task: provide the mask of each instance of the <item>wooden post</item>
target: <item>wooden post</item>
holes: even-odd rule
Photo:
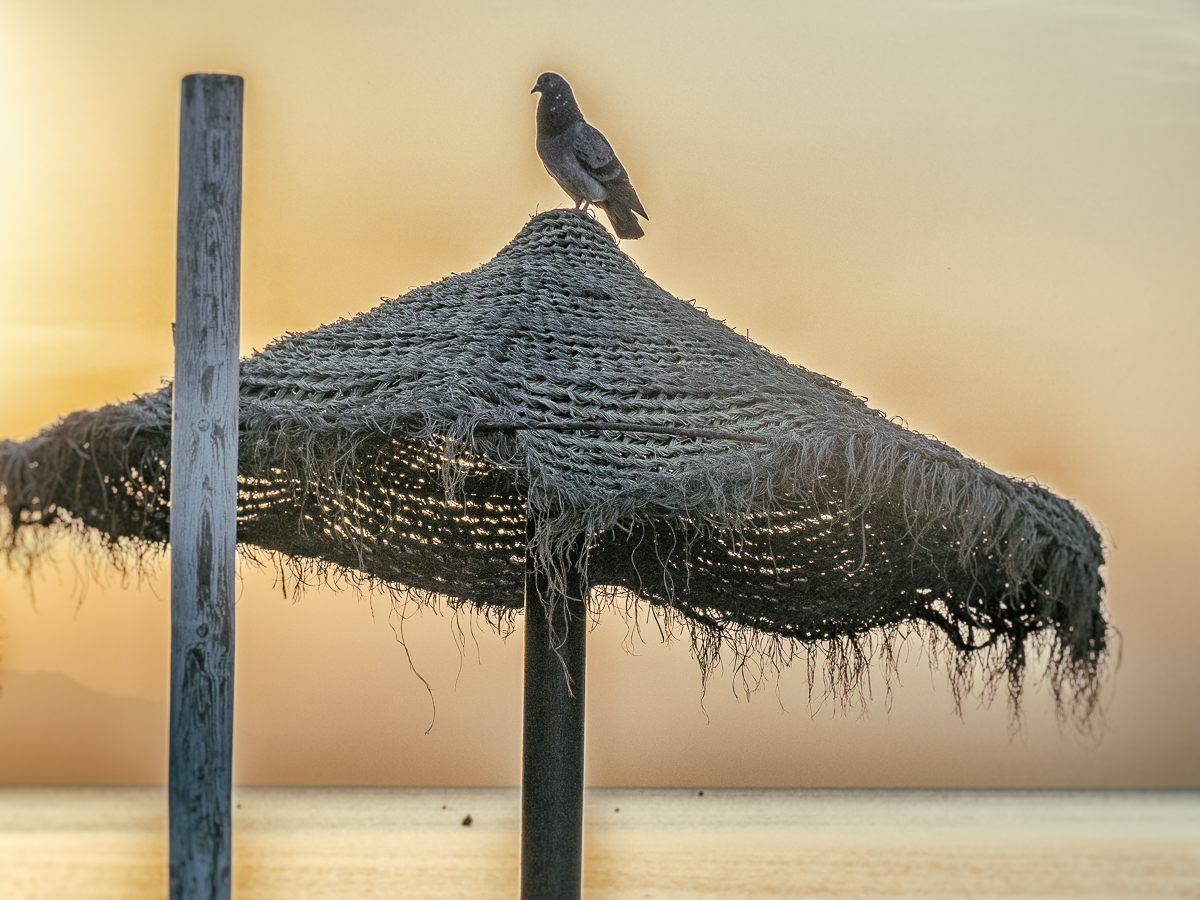
[[[527,553],[525,584],[524,703],[520,885],[522,900],[579,900],[581,893],[582,847],[585,645],[587,626],[585,586],[572,558],[568,571],[566,596],[555,597],[553,633],[544,602],[550,598],[550,586],[544,574],[535,567],[532,553]]]
[[[231,888],[231,791],[234,636],[234,569],[236,542],[241,179],[243,79],[234,75],[194,74],[183,79],[178,214],[174,392],[173,397],[170,530],[171,558],[171,694],[169,768],[169,883],[171,900],[228,900]]]

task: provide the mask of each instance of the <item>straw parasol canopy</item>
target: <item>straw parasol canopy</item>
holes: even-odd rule
[[[665,624],[685,627],[703,668],[713,665],[723,645],[778,665],[802,657],[835,693],[857,689],[873,655],[888,659],[899,641],[918,634],[946,665],[957,696],[976,686],[987,696],[1004,682],[1017,700],[1029,655],[1038,654],[1059,707],[1084,722],[1092,714],[1108,655],[1100,535],[1079,508],[1033,482],[1007,478],[878,412],[835,381],[790,363],[658,287],[587,215],[561,209],[536,216],[486,265],[412,291],[358,316],[280,339],[241,363],[238,538],[241,545],[274,553],[304,574],[337,572],[389,587],[406,596],[472,607],[500,620],[522,607],[527,542],[540,568],[561,584],[570,573],[591,585],[591,612],[620,599],[649,603]],[[11,560],[30,564],[56,532],[72,531],[124,564],[168,542],[171,388],[121,404],[69,415],[25,443],[0,443],[0,542]]]

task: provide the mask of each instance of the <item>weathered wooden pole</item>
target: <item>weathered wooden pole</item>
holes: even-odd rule
[[[228,900],[231,888],[231,793],[238,412],[238,372],[243,79],[234,75],[194,74],[183,79],[178,210],[175,354],[170,485],[171,603],[171,694],[169,768],[169,887],[171,900]]]
[[[550,599],[550,582],[534,563],[533,553],[527,553],[525,584],[524,685],[520,887],[522,900],[579,900],[581,893],[583,810],[584,705],[585,652],[587,624],[585,585],[573,558],[568,566],[565,596],[554,597],[554,622],[548,618],[545,601]]]

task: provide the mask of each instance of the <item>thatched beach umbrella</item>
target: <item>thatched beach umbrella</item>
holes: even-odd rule
[[[283,338],[242,363],[238,539],[309,570],[334,567],[414,595],[504,615],[525,603],[527,560],[537,616],[527,616],[527,673],[531,644],[543,642],[542,659],[571,674],[581,720],[583,602],[594,612],[624,590],[688,629],[703,666],[725,645],[780,661],[821,653],[828,688],[853,690],[872,657],[915,630],[949,654],[951,683],[960,691],[981,673],[986,691],[1005,681],[1016,699],[1031,648],[1042,653],[1059,707],[1084,719],[1092,712],[1106,653],[1099,535],[1079,509],[1035,483],[1006,478],[877,412],[832,380],[789,363],[665,292],[641,272],[597,222],[570,210],[537,215],[494,259],[477,269],[412,291],[349,320]],[[87,533],[120,556],[167,541],[171,392],[168,387],[124,404],[70,415],[24,444],[0,444],[0,494],[11,518],[4,540],[10,554],[35,551],[48,531]],[[542,735],[551,749],[567,736]]]

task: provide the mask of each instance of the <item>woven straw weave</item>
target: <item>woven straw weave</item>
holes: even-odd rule
[[[1103,552],[1097,531],[1071,503],[1034,484],[1007,478],[875,412],[836,382],[783,360],[661,289],[641,272],[597,222],[570,210],[537,215],[494,259],[477,269],[412,291],[363,314],[281,340],[241,363],[240,540],[309,567],[334,566],[388,585],[493,610],[521,608],[527,542],[544,569],[562,574],[583,541],[592,586],[624,589],[689,624],[702,656],[723,641],[749,642],[777,657],[820,647],[834,681],[855,682],[874,634],[888,649],[910,624],[950,645],[959,688],[980,659],[988,683],[1006,674],[1015,697],[1031,640],[1045,651],[1053,692],[1087,716],[1094,705],[1108,629],[1101,606]],[[11,554],[34,546],[47,529],[91,530],[121,550],[166,543],[171,393],[166,389],[121,405],[69,416],[25,444],[0,444],[0,491],[12,518],[6,541]],[[593,592],[593,605],[613,599],[612,589]]]

